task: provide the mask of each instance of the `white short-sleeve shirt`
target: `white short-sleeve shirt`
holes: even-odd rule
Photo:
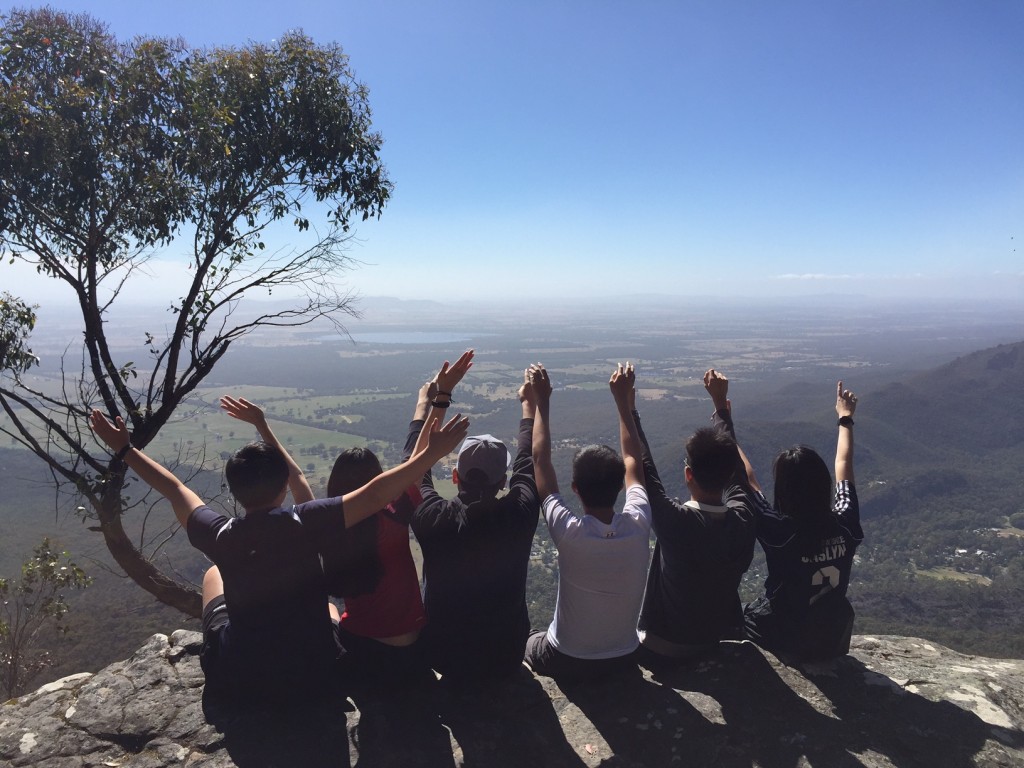
[[[558,550],[559,578],[555,617],[547,632],[548,641],[560,652],[580,659],[602,659],[623,656],[635,650],[638,644],[636,628],[645,589],[649,561],[650,507],[643,485],[632,485],[627,490],[624,508],[607,525],[591,515],[577,516],[568,508],[559,494],[550,495],[544,500],[542,508],[552,538]]]

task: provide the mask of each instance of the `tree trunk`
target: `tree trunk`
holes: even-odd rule
[[[161,602],[174,608],[191,617],[200,618],[202,607],[200,593],[194,588],[170,579],[141,554],[126,535],[119,515],[110,515],[109,519],[101,520],[101,527],[107,548],[118,564],[132,580],[154,596]]]

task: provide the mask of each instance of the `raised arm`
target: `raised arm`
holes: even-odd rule
[[[746,474],[747,482],[751,489],[757,492],[761,492],[762,490],[757,479],[755,470],[741,446],[737,442],[737,451],[742,462],[745,474]]]
[[[619,420],[621,453],[625,466],[625,483],[627,488],[632,485],[644,485],[644,472],[642,460],[642,446],[633,414],[635,399],[635,371],[633,365],[628,362],[624,365],[620,362],[610,376],[609,385],[616,404]]]
[[[657,510],[660,503],[669,502],[665,489],[653,460],[648,441],[644,432],[639,414],[635,406],[635,397],[632,404],[632,413],[641,447],[641,456],[643,464],[644,478],[644,484],[652,504],[652,509]],[[657,511],[654,518],[657,519]]]
[[[467,436],[469,420],[459,414],[441,428],[436,420],[428,420],[429,427],[424,428],[424,448],[416,453],[407,461],[378,475],[366,485],[342,497],[343,507],[346,527],[350,527],[374,514],[403,493],[407,487],[425,474],[436,461],[450,453]]]
[[[549,412],[552,389],[548,372],[540,363],[530,366],[524,373],[526,382],[521,390],[524,403],[532,403],[534,407],[534,423],[532,449],[535,479],[539,496],[542,500],[559,492],[558,483],[551,456],[550,416]]]
[[[431,407],[430,402],[436,392],[436,383],[432,380],[427,382],[420,388],[416,404],[403,450],[403,461],[407,460],[421,447],[419,439],[422,433],[422,427],[425,423]]]
[[[522,408],[521,419],[536,419],[536,414],[537,404],[533,385],[529,378],[529,369],[524,370],[524,382],[520,387],[517,394]],[[536,439],[536,429],[533,430],[531,440]]]
[[[445,411],[452,403],[454,389],[472,366],[474,350],[470,349],[463,353],[453,365],[446,360],[433,380],[421,387],[416,410],[414,414],[414,420],[422,419],[428,423],[431,416],[440,420]],[[425,429],[415,447],[417,451],[421,449]]]
[[[705,389],[711,397],[715,408],[715,421],[724,425],[735,441],[735,431],[732,420],[731,407],[731,402],[728,398],[728,378],[720,372],[713,368],[706,371],[704,377]],[[760,492],[761,488],[758,482],[754,468],[737,440],[737,449],[742,465],[742,470],[746,477],[746,482],[753,491]]]
[[[425,421],[431,409],[431,402],[436,398],[437,388],[436,380],[432,379],[423,384],[418,392],[417,401],[412,419],[414,421]]]
[[[203,501],[168,470],[131,445],[129,432],[120,416],[112,423],[98,410],[93,410],[90,419],[90,426],[98,438],[104,443],[137,474],[139,478],[169,501],[179,523],[185,528],[189,517],[195,509],[204,505]]]
[[[234,399],[228,395],[220,398],[220,407],[229,416],[254,426],[263,441],[276,447],[284,456],[289,468],[288,487],[296,504],[313,500],[314,496],[310,486],[303,472],[291,455],[280,442],[270,427],[264,412],[261,407],[243,398]]]
[[[835,472],[836,482],[849,481],[854,482],[854,460],[853,417],[858,401],[852,391],[843,389],[843,381],[838,381],[837,385],[835,409],[838,417],[839,430],[835,463]]]

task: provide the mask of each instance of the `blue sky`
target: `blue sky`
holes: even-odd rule
[[[626,293],[781,296],[835,292],[876,296],[1024,299],[1024,190],[1024,3],[1013,0],[866,2],[615,2],[564,0],[502,2],[295,2],[55,0],[53,7],[92,13],[119,35],[179,35],[195,47],[266,41],[299,27],[321,42],[341,42],[359,79],[367,84],[396,194],[380,221],[360,226],[352,255],[365,264],[342,280],[365,295],[435,298],[510,296],[604,296]],[[177,267],[172,261],[153,270],[169,286]],[[34,295],[19,271],[3,266],[13,284]]]

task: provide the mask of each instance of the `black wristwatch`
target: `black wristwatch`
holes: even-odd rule
[[[837,422],[837,426],[842,427],[851,427],[854,425],[854,421],[852,417],[848,415],[846,415],[839,418]]]

